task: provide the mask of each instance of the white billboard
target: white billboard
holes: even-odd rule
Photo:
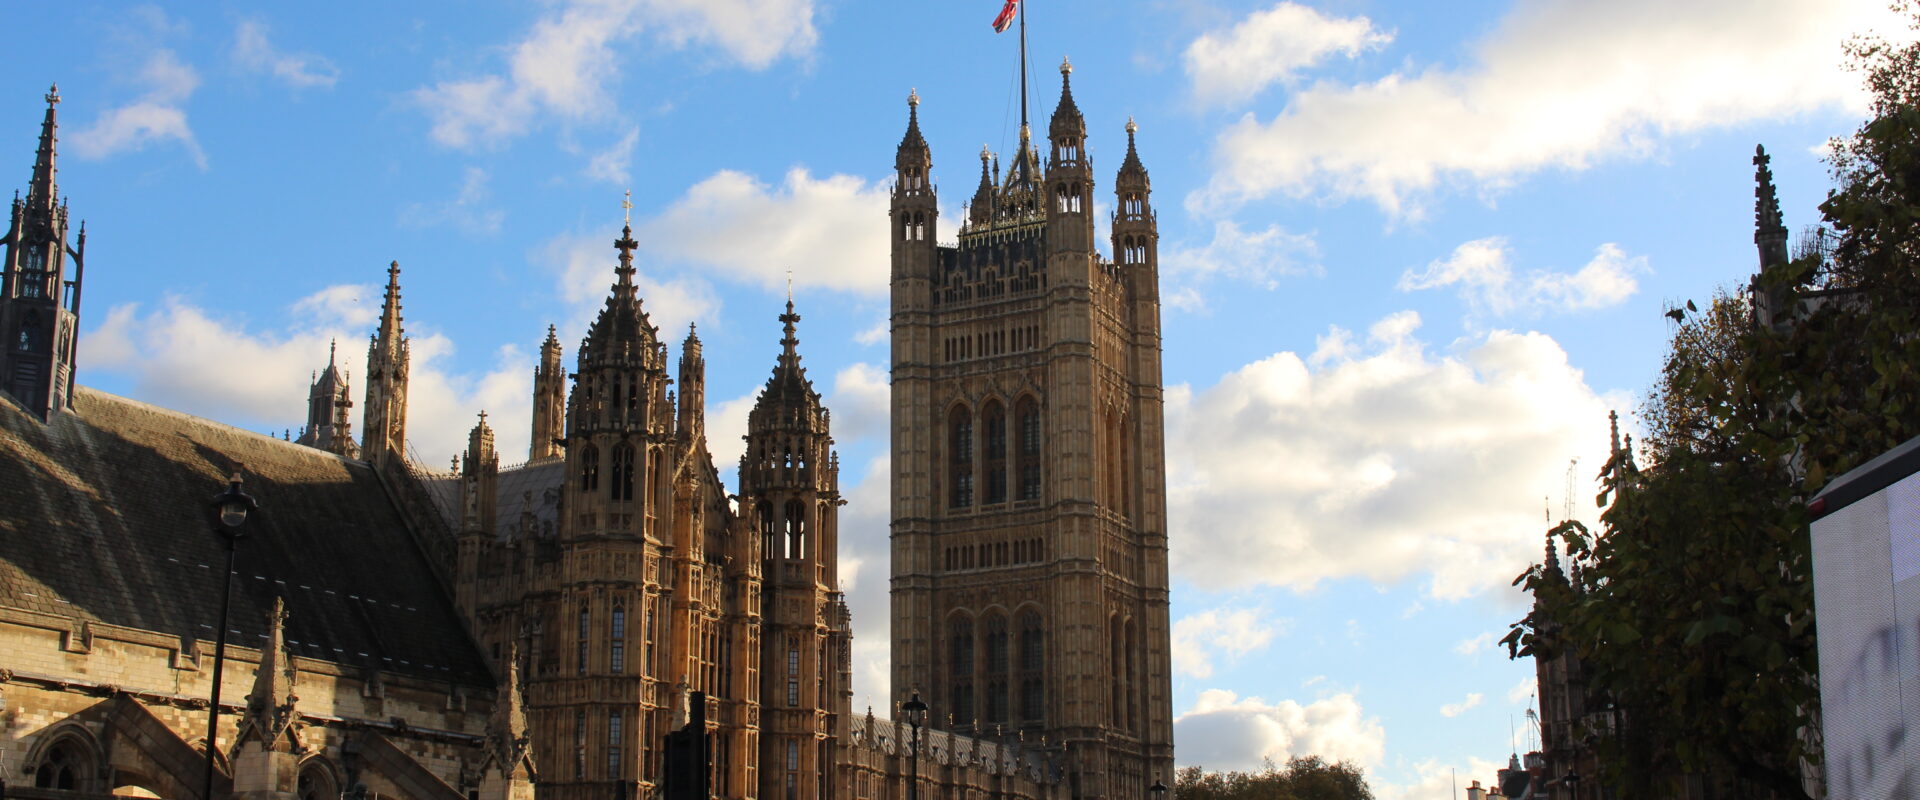
[[[1822,723],[1829,797],[1867,800],[1920,798],[1920,439],[1915,439],[1832,482],[1810,506],[1816,515],[1812,530]]]

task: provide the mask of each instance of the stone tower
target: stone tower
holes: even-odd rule
[[[782,351],[772,374],[750,412],[739,478],[743,508],[757,524],[763,558],[764,594],[762,618],[762,718],[759,797],[774,800],[830,800],[848,795],[833,786],[835,757],[849,712],[850,621],[837,579],[838,463],[830,433],[829,415],[800,364],[795,324],[800,320],[790,299],[783,315]]]
[[[547,337],[541,348],[541,361],[535,372],[529,461],[558,458],[563,455],[561,436],[564,430],[565,418],[565,387],[567,375],[562,363],[562,350],[554,327],[550,325]]]
[[[76,248],[67,246],[69,210],[58,194],[56,179],[57,106],[60,99],[55,86],[45,97],[47,104],[27,197],[13,202],[10,226],[2,242],[6,247],[0,278],[0,388],[43,420],[69,407],[77,355],[75,341],[84,262],[85,229],[82,223]],[[67,279],[68,258],[72,258],[73,278]]]
[[[335,348],[330,344],[329,364],[324,371],[318,373],[310,388],[308,419],[297,443],[324,450],[349,458],[358,458],[359,448],[352,438],[349,412],[352,406],[348,382],[338,367]]]
[[[405,434],[409,361],[409,342],[402,326],[398,264],[396,260],[390,264],[379,328],[370,341],[367,363],[367,383],[363,413],[364,440],[361,450],[365,460],[378,465],[388,456],[404,460],[406,456]]]
[[[935,243],[936,198],[927,174],[932,162],[911,97],[909,127],[897,153],[892,206],[892,646],[896,700],[920,691],[938,725],[974,735],[1017,731],[1062,750],[1074,796],[1139,797],[1155,781],[1172,781],[1168,590],[1156,231],[1147,175],[1132,142],[1116,180],[1112,260],[1098,253],[1093,236],[1093,176],[1085,121],[1070,92],[1070,65],[1062,63],[1062,94],[1048,129],[1049,156],[1043,170],[1024,123],[1013,163],[1004,172],[983,152],[981,179],[953,247]]]

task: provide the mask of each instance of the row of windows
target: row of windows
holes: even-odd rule
[[[1019,615],[1016,653],[1005,615],[989,613],[976,629],[974,619],[962,613],[949,621],[947,635],[948,671],[952,681],[949,699],[956,724],[969,725],[978,720],[988,724],[1045,720],[1045,638],[1043,624],[1036,611],[1028,610]],[[1010,707],[1009,689],[1019,686],[1019,708]],[[984,709],[976,706],[975,687],[984,689]]]
[[[810,544],[811,526],[806,504],[798,499],[791,499],[784,504],[782,515],[775,515],[772,503],[763,499],[757,506],[762,538],[762,557],[769,558],[803,559],[812,555],[815,547]]]
[[[996,400],[988,400],[979,413],[980,433],[978,444],[985,456],[977,462],[974,455],[976,445],[975,416],[967,406],[957,406],[948,413],[948,446],[949,505],[954,508],[966,508],[975,505],[975,474],[984,481],[984,503],[990,505],[1006,502],[1009,498],[1009,480],[1011,476],[1018,500],[1037,500],[1041,494],[1041,420],[1037,401],[1029,395],[1017,401],[1014,418],[1017,439],[1014,457],[1009,459],[1006,409]]]
[[[607,488],[610,499],[617,502],[632,501],[637,477],[635,448],[631,443],[621,442],[612,448],[610,456],[610,473]],[[590,443],[580,449],[577,463],[576,478],[580,492],[594,493],[601,490],[601,463],[599,449]],[[664,464],[662,455],[655,449],[651,454],[651,487],[656,498],[664,476]]]
[[[995,567],[1039,562],[1045,559],[1043,542],[1039,537],[998,542],[985,542],[947,547],[944,551],[945,570],[959,570]]]
[[[995,331],[984,331],[969,335],[947,337],[943,342],[944,361],[952,362],[981,357],[999,356],[1004,354],[1037,350],[1041,344],[1040,327],[1036,324],[1017,326]]]

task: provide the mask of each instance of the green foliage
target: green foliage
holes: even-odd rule
[[[1329,763],[1317,756],[1291,757],[1283,768],[1267,760],[1260,770],[1245,772],[1207,772],[1200,766],[1183,767],[1176,772],[1173,793],[1176,800],[1371,800],[1374,796],[1366,782],[1361,768],[1351,762]]]
[[[1643,410],[1651,433],[1641,453],[1617,453],[1601,473],[1602,530],[1566,523],[1551,533],[1580,568],[1577,580],[1539,566],[1519,577],[1537,603],[1504,640],[1513,654],[1548,658],[1571,653],[1580,662],[1589,709],[1610,722],[1593,733],[1610,784],[1635,794],[1658,793],[1657,781],[1680,770],[1747,784],[1728,791],[1801,798],[1800,767],[1820,759],[1801,732],[1819,723],[1808,500],[1833,478],[1920,432],[1920,184],[1920,47],[1867,39],[1848,46],[1875,97],[1872,117],[1849,139],[1835,142],[1834,189],[1821,207],[1826,228],[1796,259],[1766,267],[1755,283],[1759,292],[1782,298],[1774,325],[1755,324],[1742,299],[1722,292],[1703,314],[1692,305],[1669,312],[1677,326],[1665,367]]]

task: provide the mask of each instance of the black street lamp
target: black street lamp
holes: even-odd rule
[[[213,783],[217,745],[217,734],[224,655],[230,609],[237,541],[244,536],[242,528],[250,513],[258,507],[257,501],[241,490],[242,476],[235,472],[226,491],[213,498],[211,505],[216,521],[215,529],[221,536],[227,551],[220,616],[217,630],[206,743],[207,748],[202,787],[202,800],[213,800]]]
[[[1150,800],[1165,800],[1169,788],[1163,784],[1157,777],[1155,781],[1148,789]]]
[[[920,732],[929,708],[915,691],[902,707],[911,729],[910,753],[911,757],[911,774],[909,786],[909,800],[919,800],[917,791],[919,774],[918,766],[920,751]]]
[[[1578,787],[1581,777],[1576,770],[1570,770],[1569,773],[1562,777],[1562,781],[1568,788],[1570,794],[1576,800],[1579,798]]]

